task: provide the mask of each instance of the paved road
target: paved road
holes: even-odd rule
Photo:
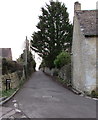
[[[63,87],[57,83],[54,82],[50,77],[46,76],[43,72],[39,71],[40,72],[35,72],[32,76],[30,80],[26,82],[19,92],[14,96],[15,97],[3,106],[13,108],[13,100],[16,100],[19,107],[29,118],[96,118],[96,101],[94,100],[85,98],[81,96],[76,95],[70,91]]]

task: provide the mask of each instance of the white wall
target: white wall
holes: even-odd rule
[[[96,37],[86,37],[86,38],[83,42],[83,46],[82,47],[84,54],[84,59],[85,71],[86,75],[85,73],[86,77],[85,83],[86,89],[86,91],[91,91],[96,88]]]
[[[72,67],[73,65],[72,69],[73,67],[72,73],[73,75],[72,76],[73,80],[72,80],[74,88],[75,88],[81,91],[84,91],[85,87],[84,89],[85,85],[84,87],[85,83],[85,72],[83,62],[83,55],[82,57],[83,53],[82,49],[81,45],[82,47],[82,42],[84,39],[83,33],[82,35],[80,28],[81,29],[78,21],[76,15],[74,18],[74,25],[73,36],[72,51],[72,55],[73,53],[72,58]]]
[[[84,92],[85,91],[91,92],[92,90],[96,88],[96,37],[84,37],[84,36],[79,23],[77,18],[75,15],[74,20],[74,25],[73,36],[72,51],[73,55],[72,56],[73,72],[73,86],[77,89]]]

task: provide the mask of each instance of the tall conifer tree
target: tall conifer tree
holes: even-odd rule
[[[55,1],[50,1],[50,5],[46,4],[46,6],[44,9],[43,7],[41,8],[42,12],[42,15],[39,16],[39,22],[36,27],[38,28],[38,31],[33,33],[32,36],[31,44],[32,46],[31,48],[41,56],[44,60],[47,67],[52,68],[54,67],[54,61],[57,55],[63,50],[69,49],[71,47],[72,37],[72,26],[69,21],[69,15],[67,11],[67,9],[64,4],[58,1],[54,2]]]

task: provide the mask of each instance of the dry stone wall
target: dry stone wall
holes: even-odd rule
[[[10,87],[13,89],[13,88],[17,88],[19,85],[21,80],[19,78],[17,72],[14,72],[14,73],[2,75],[0,80],[1,84],[0,83],[1,87],[0,85],[0,90],[6,90],[6,79],[11,79]]]
[[[53,76],[57,76],[61,79],[65,81],[67,82],[65,83],[71,84],[71,65],[66,65],[64,66],[60,69],[54,68],[50,70],[50,69],[46,67],[44,70],[44,72],[48,74],[49,75]]]
[[[71,65],[69,64],[70,65],[66,65],[62,67],[59,71],[58,75],[59,77],[67,82],[67,84],[71,84]]]

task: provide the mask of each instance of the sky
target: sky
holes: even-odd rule
[[[38,21],[38,16],[41,15],[41,7],[45,7],[46,2],[48,4],[49,4],[49,0],[0,0],[0,48],[12,48],[12,51],[13,59],[16,60],[22,52],[24,47],[24,43],[26,36],[27,36],[30,41],[31,37],[31,36],[34,31],[37,31],[36,26],[39,20]],[[63,3],[64,3],[68,10],[70,22],[72,23],[73,19],[74,11],[74,2],[78,1],[76,0],[58,0]],[[96,4],[97,0],[78,0],[81,4],[81,9],[84,10],[89,10],[96,9]],[[38,56],[36,56],[36,60],[37,59],[40,61],[38,58]]]

